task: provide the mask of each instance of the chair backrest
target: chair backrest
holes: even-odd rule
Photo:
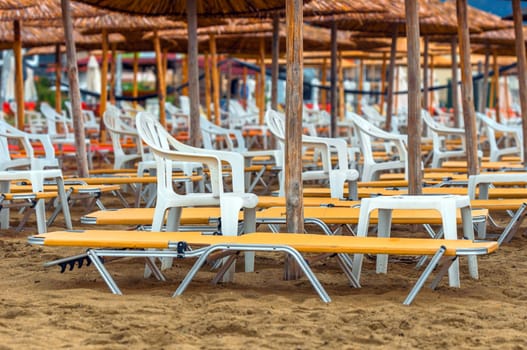
[[[29,168],[32,170],[41,170],[45,168],[55,168],[59,167],[59,162],[55,155],[55,151],[50,137],[46,134],[33,134],[24,132],[14,127],[0,119],[0,169],[18,168],[20,167]],[[17,144],[23,148],[25,153],[24,159],[19,157],[15,158],[11,158],[10,139],[17,140]],[[44,155],[36,155],[34,151],[34,146],[40,148],[44,151]]]
[[[69,120],[63,115],[58,113],[46,102],[41,102],[40,109],[43,115],[46,119],[47,125],[47,133],[52,137],[63,136],[67,138],[71,138],[70,131],[72,126]],[[63,134],[59,134],[57,129],[57,125],[60,125],[63,131]]]
[[[115,160],[115,168],[122,168],[129,161],[136,160],[140,158],[144,160],[144,155],[145,151],[137,130],[130,117],[124,114],[116,107],[112,105],[108,105],[103,117],[103,121],[112,141]],[[125,150],[122,144],[129,143],[130,140],[136,147],[130,147]]]
[[[504,125],[485,115],[477,112],[476,115],[477,119],[482,123],[483,131],[487,137],[487,142],[489,143],[490,155],[490,161],[498,161],[501,156],[506,155],[514,155],[523,156],[521,151],[522,147],[522,131],[521,126]],[[498,140],[497,132],[502,134],[501,140]]]
[[[200,123],[201,131],[202,135],[203,147],[207,149],[224,149],[229,151],[242,152],[248,151],[245,145],[245,141],[240,130],[236,129],[229,129],[221,127],[211,122],[201,114]]]
[[[85,129],[89,129],[98,131],[100,130],[100,126],[98,121],[97,120],[93,111],[89,110],[82,109],[81,112],[83,119]],[[72,108],[71,101],[65,101],[64,104],[66,108],[68,116],[71,121],[73,120],[73,113]]]

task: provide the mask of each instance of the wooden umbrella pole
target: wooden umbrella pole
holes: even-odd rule
[[[24,130],[25,119],[24,112],[24,91],[23,72],[22,51],[21,32],[21,28],[20,21],[16,20],[14,23],[14,40],[13,47],[15,62],[15,96],[17,108],[16,114],[17,126],[19,130]]]
[[[503,76],[504,90],[504,110],[505,114],[503,117],[506,121],[509,117],[509,113],[510,107],[509,100],[510,94],[509,96],[509,91],[508,76],[506,75]]]
[[[247,74],[248,74],[246,65],[244,66],[242,70],[242,82],[244,91],[243,96],[244,94],[245,105],[245,109],[247,109],[248,100],[249,98],[248,94],[249,94],[247,87]]]
[[[225,93],[226,98],[225,105],[225,110],[229,112],[230,106],[230,101],[232,97],[231,95],[232,79],[233,81],[232,74],[232,61],[229,57],[229,59],[227,63],[227,77],[226,79],[227,83],[227,87]]]
[[[265,93],[266,77],[265,53],[265,42],[264,37],[260,37],[259,48],[260,73],[260,91],[259,89],[260,94],[259,117],[259,124],[262,125],[264,124],[264,119],[266,103],[265,99],[266,99]]]
[[[497,50],[493,51],[493,69],[494,73],[493,77],[494,85],[493,83],[494,89],[494,107],[496,115],[496,121],[501,122],[500,103],[500,85],[499,81],[500,77]]]
[[[162,55],[159,36],[157,30],[154,33],[154,37],[153,39],[154,43],[154,47],[156,58],[156,64],[158,88],[159,116],[159,121],[162,125],[166,127],[165,97],[166,92],[165,85],[165,80]]]
[[[459,118],[459,108],[458,85],[459,80],[458,77],[457,51],[457,39],[454,35],[451,40],[451,50],[452,70],[451,91],[453,111],[454,125],[456,127],[460,127]]]
[[[331,27],[331,57],[330,80],[330,101],[331,107],[330,130],[330,137],[334,137],[336,132],[337,114],[338,99],[337,90],[337,59],[337,25],[336,21],[333,21]]]
[[[327,80],[327,58],[324,58],[322,64],[321,81],[321,85],[326,88]],[[327,110],[327,91],[325,88],[321,88],[323,89],[320,89],[320,105],[322,110]]]
[[[273,25],[272,48],[272,66],[271,71],[272,75],[271,92],[271,108],[277,111],[278,107],[278,88],[279,66],[279,52],[280,48],[279,27],[279,18],[276,14],[273,18]]]
[[[286,103],[286,126],[285,165],[285,184],[287,227],[288,232],[304,233],[303,200],[302,167],[302,119],[303,97],[303,38],[303,0],[292,0],[286,2],[286,20],[287,34],[286,38],[287,66]],[[286,271],[286,279],[293,277]]]
[[[380,114],[382,115],[384,112],[385,95],[386,83],[386,75],[387,63],[386,65],[387,57],[387,53],[383,52],[382,58],[381,75],[381,84],[380,105]]]
[[[216,42],[215,35],[211,34],[209,39],[211,59],[212,59],[211,66],[212,77],[213,95],[214,119],[215,124],[220,125],[221,120],[220,109],[220,87],[218,67],[217,58],[216,46]]]
[[[458,23],[458,32],[460,51],[460,61],[462,77],[462,82],[461,89],[463,112],[467,154],[468,168],[467,170],[469,175],[474,175],[479,174],[478,145],[476,120],[474,106],[473,85],[470,52],[470,40],[468,24],[468,9],[467,0],[457,0],[456,4]]]
[[[197,2],[194,0],[186,0],[187,10],[188,43],[188,78],[189,86],[188,86],[190,106],[190,145],[196,147],[201,147],[200,107],[199,83],[198,50],[197,21]]]
[[[512,0],[513,10],[514,25],[515,35],[515,46],[517,58],[517,66],[519,81],[520,104],[522,121],[522,127],[523,135],[527,135],[527,61],[524,41],[522,12],[520,4],[520,0]],[[523,141],[522,154],[524,168],[526,166],[527,158],[527,137],[523,136]]]
[[[409,145],[408,150],[408,193],[412,195],[422,194],[422,186],[421,181],[422,177],[421,160],[421,94],[420,90],[421,86],[420,81],[420,42],[418,5],[417,0],[405,0],[406,22],[408,62],[408,142]]]
[[[205,99],[207,118],[210,122],[212,113],[211,108],[211,78],[210,65],[209,54],[205,53],[204,57],[205,83]]]
[[[110,101],[114,106],[116,101],[115,99],[115,95],[116,65],[116,43],[112,41],[111,46],[111,51],[110,82],[110,89],[109,93],[110,97]]]
[[[480,108],[480,112],[484,114],[487,106],[488,98],[488,83],[489,79],[490,59],[490,52],[488,48],[488,46],[485,53],[484,69],[483,74],[483,79],[481,95]]]
[[[433,88],[434,82],[434,57],[432,54],[430,57],[430,70],[429,68],[430,74],[430,84]],[[428,109],[430,113],[433,113],[434,109],[433,104],[434,106],[435,100],[434,91],[432,90],[430,91],[429,92],[429,109]]]
[[[189,64],[188,55],[184,55],[183,59],[182,60],[182,73],[183,83],[188,83],[189,81],[189,71],[188,73]],[[188,86],[187,86],[182,89],[182,94],[183,96],[187,96],[189,95]]]
[[[280,48],[279,27],[279,18],[276,14],[273,18],[273,25],[272,48],[272,54],[271,81],[271,108],[277,111],[278,105],[278,88],[279,66],[279,52]]]
[[[339,120],[341,121],[345,119],[346,107],[345,95],[344,82],[345,77],[344,74],[344,63],[342,55],[339,51],[338,79],[339,81]],[[338,134],[338,132],[336,129],[335,138]]]
[[[363,59],[359,59],[359,68],[358,89],[359,91],[363,91],[364,85],[364,61]],[[357,95],[358,104],[357,102],[357,112],[358,114],[362,114],[361,105],[361,101],[363,97],[362,92]]]
[[[107,86],[108,64],[108,39],[107,30],[103,28],[102,33],[102,51],[101,74],[101,90],[99,106],[99,114],[101,118],[106,110],[107,98]],[[100,140],[104,144],[106,141],[106,131],[104,127],[104,123],[101,123]]]
[[[62,113],[62,106],[61,83],[62,70],[61,61],[61,45],[57,44],[55,47],[55,78],[56,76],[55,85],[55,109],[57,113]]]
[[[392,116],[393,112],[394,86],[395,67],[396,55],[396,51],[398,32],[398,27],[396,26],[393,31],[392,36],[390,52],[390,57],[388,73],[388,78],[387,85],[388,83],[386,102],[387,106],[386,109],[386,117],[385,130],[390,131],[391,129]]]
[[[135,108],[137,107],[138,87],[138,78],[139,58],[139,53],[135,51],[133,58],[133,72],[132,93],[132,97],[134,98],[133,103],[133,107]]]
[[[423,83],[422,81],[423,87],[423,107],[428,110],[429,106],[429,71],[428,67],[429,45],[429,39],[427,35],[424,38],[423,62]]]
[[[69,0],[61,0],[62,15],[66,48],[67,62],[67,72],[69,83],[69,92],[72,109],[72,115],[74,131],[76,151],[77,172],[80,177],[89,177],[87,154],[86,148],[84,123],[81,110],[81,101],[78,76],[77,60],[75,47],[75,43],[73,37],[73,28],[71,16],[70,4]]]

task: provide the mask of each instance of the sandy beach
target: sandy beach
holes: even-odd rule
[[[192,264],[194,260],[177,260],[174,267],[166,271],[167,283],[143,278],[143,261],[123,259],[106,264],[125,295],[112,295],[93,266],[85,267],[61,274],[59,267],[43,268],[44,262],[79,253],[80,249],[31,246],[25,241],[28,235],[35,233],[33,221],[23,232],[3,231],[0,240],[0,261],[3,277],[0,281],[0,349],[78,348],[89,349],[257,349],[313,349],[322,347],[336,349],[379,348],[394,349],[454,348],[463,349],[521,349],[527,347],[525,336],[527,324],[526,302],[527,264],[524,258],[527,239],[520,234],[494,254],[479,259],[480,280],[470,280],[466,260],[461,260],[461,289],[450,288],[445,278],[437,290],[423,289],[411,306],[403,306],[402,302],[418,276],[414,259],[392,259],[387,275],[376,275],[374,258],[366,259],[361,280],[362,289],[350,288],[335,259],[330,258],[313,263],[313,269],[333,300],[329,305],[321,301],[305,278],[295,281],[283,281],[283,256],[279,254],[257,254],[255,273],[237,272],[234,284],[210,285],[214,272],[204,267],[183,295],[175,298],[170,297]],[[78,219],[83,212],[76,208],[74,214],[76,229],[94,227],[80,224]],[[397,226],[394,234],[411,235],[405,227]],[[62,230],[60,218],[49,230]],[[236,271],[243,271],[243,260],[239,260]]]

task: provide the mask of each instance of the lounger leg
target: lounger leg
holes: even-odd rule
[[[508,243],[512,238],[517,231],[524,219],[527,214],[527,203],[523,203],[513,216],[508,224],[498,239],[498,244],[500,245],[503,243]]]
[[[360,282],[358,280],[353,274],[352,269],[352,260],[350,256],[346,254],[339,253],[337,256],[338,262],[345,275],[346,275],[350,282],[350,285],[355,288],[361,288]]]
[[[465,208],[461,208],[461,212],[463,225],[463,230],[464,238],[473,241],[475,238],[474,234],[474,230],[472,218],[472,212],[469,206]],[[468,259],[469,273],[473,279],[479,279],[478,267],[477,256],[473,255],[470,255],[466,258]]]
[[[147,257],[145,260],[146,260],[146,264],[150,270],[150,271],[154,276],[157,280],[162,281],[166,281],[166,278],[159,268],[157,266],[154,261],[154,258]]]
[[[448,270],[453,263],[453,262],[457,260],[458,256],[454,257],[449,257],[444,263],[441,269],[437,272],[436,276],[432,282],[431,285],[431,289],[434,290],[436,289],[441,279],[447,274]]]
[[[256,208],[244,208],[244,233],[250,233],[256,231]],[[245,263],[245,272],[254,272],[255,254],[256,253],[248,251],[244,253]]]
[[[430,262],[419,278],[410,292],[402,304],[406,305],[410,305],[413,301],[436,266],[446,251],[446,247],[441,247],[437,251],[432,258]]]
[[[122,295],[122,293],[113,279],[98,256],[95,251],[89,250],[87,253],[88,256],[109,288],[113,294]]]
[[[320,297],[325,302],[330,302],[331,299],[312,271],[309,267],[301,254],[297,250],[287,246],[275,246],[253,245],[229,245],[217,244],[219,245],[214,245],[205,250],[195,263],[173,295],[174,297],[182,294],[186,289],[188,285],[205,262],[208,256],[215,251],[220,250],[251,251],[281,251],[288,254],[294,258]]]

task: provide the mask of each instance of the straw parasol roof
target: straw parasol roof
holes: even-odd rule
[[[13,9],[29,7],[29,6],[33,6],[36,4],[36,0],[1,0],[0,3],[0,10],[9,10]]]
[[[476,35],[471,35],[471,43],[483,44],[490,45],[497,45],[510,46],[514,48],[516,36],[513,28],[508,29],[504,29],[487,31]],[[527,27],[523,28],[524,37],[527,38]]]
[[[158,29],[162,29],[181,28],[185,26],[183,22],[172,21],[164,17],[157,17],[157,18],[112,12],[105,11],[105,13],[97,16],[78,18],[74,21],[75,27],[79,29],[83,34],[91,34],[100,33],[103,29],[109,32],[120,32],[120,33],[136,31],[146,31]]]
[[[468,18],[469,24],[478,27],[482,31],[495,30],[507,28],[512,28],[514,24],[510,21],[504,21],[499,17],[495,15],[485,11],[476,8],[472,6],[468,6]],[[448,0],[443,3],[439,3],[439,1],[435,0],[435,2],[443,6],[443,8],[456,16],[457,19],[456,10],[456,1]]]
[[[343,15],[310,17],[305,19],[308,22],[318,26],[330,27],[335,20],[337,28],[356,31],[367,32],[369,36],[386,36],[391,35],[397,28],[398,36],[406,36],[406,19],[404,1],[400,0],[396,0],[389,3],[385,8],[386,12],[376,13],[354,13]],[[454,7],[454,15],[449,8],[443,8],[443,4],[435,1],[431,2],[419,0],[420,33],[425,35],[436,34],[453,34],[457,33],[457,24]],[[479,31],[479,27],[471,26],[472,31]]]
[[[249,16],[253,16],[261,11],[276,11],[285,8],[285,0],[246,0],[242,1],[238,0],[196,0],[197,12],[198,17]],[[178,18],[186,18],[187,0],[159,0],[153,1],[131,0],[80,0],[81,2],[102,8],[113,10],[121,12],[162,16],[170,16]]]
[[[54,30],[48,31],[43,31],[38,28],[30,27],[23,27],[21,30],[21,41],[23,47],[28,47],[45,46],[64,41],[64,36]],[[14,42],[15,42],[14,27],[13,22],[0,22],[0,49],[11,49]]]
[[[62,17],[62,13],[60,0],[39,0],[37,5],[20,8],[6,9],[0,12],[0,21],[27,20],[55,19]],[[91,6],[79,3],[73,2],[71,4],[72,17],[87,17],[96,15],[102,13],[102,11]]]

